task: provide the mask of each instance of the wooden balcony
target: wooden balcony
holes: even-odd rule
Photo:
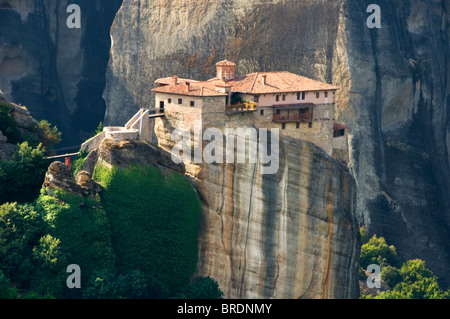
[[[312,113],[305,113],[303,114],[274,114],[273,117],[273,121],[276,122],[280,123],[293,122],[312,122]]]

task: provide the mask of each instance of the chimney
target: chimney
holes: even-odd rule
[[[177,83],[178,78],[175,74],[172,78],[172,83],[173,85],[177,85],[178,81]]]
[[[230,80],[234,78],[235,76],[235,72],[236,64],[232,62],[227,60],[222,60],[224,61],[221,61],[216,64],[217,70],[217,78],[225,80]]]
[[[187,92],[191,91],[190,90],[190,82],[187,82],[185,83],[186,85]]]
[[[267,75],[265,74],[263,74],[262,77],[262,85],[266,85],[266,79]]]

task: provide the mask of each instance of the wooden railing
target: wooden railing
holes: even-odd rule
[[[312,120],[312,114],[310,113],[306,113],[304,114],[274,114],[273,117],[273,121],[276,122],[311,122]]]
[[[230,112],[237,111],[256,111],[257,107],[257,103],[255,102],[245,102],[243,103],[236,104],[230,105],[226,105],[226,111]]]

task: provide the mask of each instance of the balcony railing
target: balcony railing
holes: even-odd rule
[[[226,105],[226,111],[229,112],[249,111],[256,111],[257,107],[257,103],[255,102],[244,102],[242,103],[235,104],[231,105]]]
[[[304,114],[274,114],[273,117],[273,121],[275,122],[279,122],[283,123],[284,122],[311,122],[312,120],[312,113],[306,113]]]

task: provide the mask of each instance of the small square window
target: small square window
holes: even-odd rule
[[[168,103],[171,103],[172,102],[170,97],[168,100]]]
[[[178,99],[178,104],[182,104],[182,99]]]
[[[300,100],[300,92],[297,92],[297,100]]]
[[[279,95],[276,95],[276,101],[279,101]]]
[[[296,124],[296,128],[299,129],[300,125],[300,123],[298,121]]]
[[[262,108],[260,111],[260,115],[264,115],[264,110]]]
[[[257,94],[254,98],[254,102],[259,102],[259,97]]]
[[[317,100],[320,96],[320,93],[318,91],[316,94],[316,95]]]
[[[312,128],[312,122],[309,122],[308,125],[309,128]]]
[[[305,92],[302,92],[302,100],[305,100]]]
[[[286,99],[286,95],[282,95],[282,101],[285,101]]]
[[[285,125],[287,124],[283,123],[282,124],[282,129],[285,129]]]
[[[194,101],[190,101],[190,106],[193,107],[195,106],[195,102]]]
[[[328,96],[328,92],[324,92],[324,97],[327,98]]]

